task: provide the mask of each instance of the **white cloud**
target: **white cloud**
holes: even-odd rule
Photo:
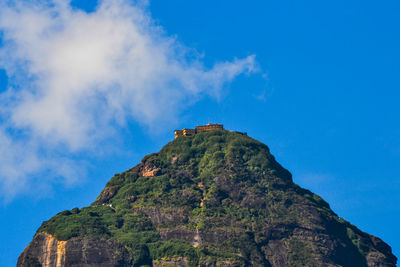
[[[6,202],[12,199],[17,194],[23,192],[28,192],[33,187],[36,193],[39,188],[47,189],[40,194],[45,195],[49,192],[49,184],[54,183],[57,178],[62,178],[62,183],[66,185],[74,184],[84,171],[82,164],[73,161],[59,155],[42,155],[39,150],[38,144],[28,141],[17,140],[9,135],[5,129],[0,129],[0,188],[2,189],[1,196]],[[40,176],[40,180],[34,175],[40,173],[45,175]]]
[[[231,82],[238,74],[253,72],[255,68],[254,56],[216,64],[208,70],[201,61],[201,57],[193,56],[193,51],[179,43],[175,37],[168,36],[159,26],[155,25],[146,10],[128,0],[103,0],[94,12],[88,13],[70,7],[68,1],[59,0],[47,1],[43,0],[27,1],[4,1],[0,6],[0,30],[3,35],[4,44],[0,51],[0,67],[6,69],[10,83],[14,86],[0,97],[1,113],[3,123],[0,144],[5,149],[15,151],[28,143],[42,146],[50,150],[62,144],[70,152],[79,151],[95,146],[98,141],[108,136],[128,121],[133,120],[143,125],[149,126],[175,120],[183,108],[203,96],[218,97],[225,84]],[[12,154],[10,162],[0,161],[0,172],[3,185],[12,183],[17,176],[24,177],[33,172],[41,171],[46,160],[40,159],[34,148],[31,144],[31,155],[23,160],[28,163],[14,175],[13,170],[17,170],[19,159],[18,153]],[[3,129],[17,129],[27,136],[22,143]]]

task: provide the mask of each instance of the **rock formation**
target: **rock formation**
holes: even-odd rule
[[[148,155],[135,167],[113,177],[94,203],[88,207],[61,212],[42,224],[31,242],[20,255],[17,266],[222,266],[390,266],[395,267],[397,260],[388,245],[378,238],[363,232],[334,213],[322,198],[293,183],[290,173],[275,161],[267,146],[247,136],[223,130],[216,130],[189,136],[181,136],[168,144],[158,153]]]

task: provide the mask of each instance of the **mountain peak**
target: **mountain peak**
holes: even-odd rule
[[[62,212],[42,224],[31,243],[20,256],[18,266],[24,266],[29,260],[48,267],[58,262],[63,266],[73,265],[102,266],[268,266],[395,266],[397,260],[390,247],[378,238],[363,232],[353,225],[337,216],[322,198],[293,183],[291,174],[277,162],[266,145],[243,134],[221,128],[181,135],[163,147],[159,152],[145,156],[138,165],[113,177],[90,207]]]

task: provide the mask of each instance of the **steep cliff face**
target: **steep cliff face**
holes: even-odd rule
[[[43,233],[39,233],[23,252],[19,258],[17,266],[39,266],[48,267],[53,266],[57,267],[68,266],[102,266],[106,267],[111,266],[129,266],[129,254],[126,248],[117,242],[111,240],[72,238],[67,241],[59,241],[49,234]]]
[[[137,166],[112,178],[95,202],[89,207],[62,212],[42,224],[32,241],[19,257],[18,266],[314,266],[396,266],[396,259],[388,245],[378,238],[361,231],[353,225],[337,216],[323,199],[293,183],[290,173],[278,164],[265,145],[246,136],[221,130],[217,130],[188,137],[180,137],[166,145],[160,152],[146,156]]]

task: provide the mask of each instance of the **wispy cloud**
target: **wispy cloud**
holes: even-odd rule
[[[6,1],[0,4],[0,28],[4,44],[0,51],[0,67],[6,69],[11,87],[0,96],[0,114],[1,118],[0,143],[2,155],[9,155],[0,160],[0,178],[3,192],[14,186],[16,194],[19,188],[15,180],[29,182],[28,176],[49,169],[57,176],[68,178],[68,167],[64,167],[65,173],[55,173],[58,168],[53,168],[46,155],[49,150],[54,154],[63,145],[63,155],[95,147],[98,141],[111,136],[116,130],[132,120],[147,126],[175,120],[183,108],[203,96],[218,97],[225,84],[231,82],[238,74],[254,72],[256,59],[252,56],[227,62],[218,62],[211,68],[206,68],[195,51],[179,43],[175,37],[168,36],[161,27],[155,24],[146,9],[127,0],[103,0],[94,12],[90,13],[71,8],[68,1],[59,0],[47,1]],[[29,149],[28,155],[23,156],[17,151]],[[39,153],[38,147],[46,153]]]
[[[82,164],[67,158],[54,151],[42,151],[40,144],[30,140],[22,140],[12,137],[4,128],[0,130],[0,180],[1,196],[4,201],[8,202],[19,193],[28,193],[29,189],[34,186],[36,192],[41,191],[44,196],[45,192],[49,192],[52,184],[59,178],[61,179],[63,184],[68,185],[74,184],[85,171]],[[48,190],[39,190],[39,188],[46,189]],[[40,173],[40,177],[36,175]]]

